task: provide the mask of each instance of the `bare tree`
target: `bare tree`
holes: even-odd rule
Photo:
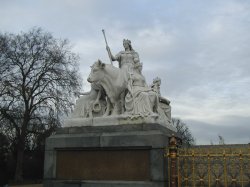
[[[28,32],[15,35],[7,33],[5,34],[0,34],[0,120],[5,122],[0,125],[7,125],[6,129],[13,133],[13,137],[16,141],[17,153],[17,161],[15,175],[15,180],[22,180],[22,166],[24,153],[25,143],[30,134],[36,132],[44,128],[49,119],[54,119],[59,120],[59,116],[69,112],[73,104],[74,98],[79,91],[81,87],[77,64],[79,59],[75,54],[71,52],[69,44],[67,40],[60,40],[56,39],[49,33],[44,32],[41,28],[34,28]],[[53,115],[53,118],[48,117]]]
[[[224,137],[220,135],[218,135],[218,140],[219,140],[218,144],[220,145],[224,145],[225,143]]]
[[[180,136],[181,137],[183,146],[191,146],[195,144],[195,139],[192,134],[187,125],[181,120],[177,118],[172,118],[172,122],[175,127],[176,127],[177,131],[177,132]]]

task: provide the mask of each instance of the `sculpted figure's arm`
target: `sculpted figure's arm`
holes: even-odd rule
[[[160,101],[168,105],[170,104],[170,101],[167,99],[160,96],[159,99]]]
[[[111,60],[113,61],[117,61],[118,60],[116,56],[113,56],[109,47],[110,46],[106,46],[106,51],[107,49],[108,55],[109,55]]]

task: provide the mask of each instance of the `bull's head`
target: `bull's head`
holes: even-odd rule
[[[88,77],[87,81],[91,83],[98,82],[101,80],[103,80],[104,76],[104,73],[106,72],[103,71],[105,67],[105,63],[102,63],[102,61],[98,59],[91,67],[91,72],[89,76]]]

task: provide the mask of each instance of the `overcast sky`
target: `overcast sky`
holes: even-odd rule
[[[131,40],[134,49],[138,52],[143,63],[143,72],[149,85],[156,76],[161,77],[162,81],[161,93],[171,101],[172,111],[172,116],[180,118],[189,126],[198,144],[218,143],[218,135],[224,136],[225,143],[250,143],[250,1],[242,0],[181,0],[177,1],[171,0],[77,0],[0,0],[0,32],[7,32],[16,33],[25,32],[35,26],[40,27],[51,33],[57,38],[67,38],[73,46],[72,50],[80,55],[80,70],[84,80],[90,72],[90,65],[99,58],[109,64],[108,56],[105,48],[105,44],[101,30],[105,29],[108,42],[113,54],[123,50],[122,41],[126,37]],[[89,86],[85,79],[84,90],[88,92]]]

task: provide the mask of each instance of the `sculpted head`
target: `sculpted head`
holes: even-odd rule
[[[87,81],[91,83],[100,81],[100,79],[101,81],[104,75],[104,71],[103,70],[105,67],[105,63],[102,63],[102,61],[98,59],[91,67],[91,72],[87,80]]]
[[[143,67],[143,63],[139,63],[139,62],[134,65],[135,70],[136,70],[141,73]]]
[[[131,41],[127,39],[124,39],[123,41],[123,45],[126,51],[127,50],[133,50],[131,43]]]
[[[161,79],[159,77],[155,77],[157,78],[153,79],[153,84],[155,85],[159,85],[160,87],[161,83]]]

